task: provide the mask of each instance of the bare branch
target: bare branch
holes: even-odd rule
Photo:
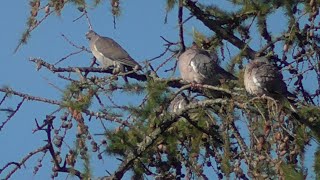
[[[47,148],[49,151],[51,156],[54,163],[54,167],[55,171],[62,172],[72,173],[80,179],[82,179],[82,175],[81,172],[73,168],[66,168],[65,166],[61,167],[57,159],[52,142],[51,135],[52,125],[52,121],[56,118],[53,116],[47,116],[46,119],[47,127],[48,128],[44,129],[47,135],[47,139],[48,145],[47,143]]]
[[[13,90],[9,88],[0,88],[0,92],[3,92],[8,94],[12,94],[17,96],[22,97],[27,100],[37,101],[56,105],[60,105],[62,104],[58,101],[44,98],[40,97],[38,97],[34,96],[19,92]]]
[[[25,99],[24,97],[20,103],[19,103],[14,111],[10,112],[11,113],[5,121],[1,123],[3,124],[0,125],[0,131],[1,131],[3,127],[4,127],[6,123],[10,121],[10,119],[17,113],[15,112],[19,112],[18,111],[22,105]]]
[[[183,27],[183,0],[179,0],[178,16],[179,31],[180,45],[181,46],[180,49],[181,52],[184,52],[186,47],[185,46],[184,42]]]
[[[21,166],[25,164],[27,160],[36,154],[40,152],[45,152],[48,148],[49,145],[48,144],[35,150],[31,152],[18,163],[14,162],[11,162],[6,165],[5,166],[4,168],[0,169],[0,175],[2,171],[10,165],[16,165],[13,170],[11,170],[7,176],[6,175],[5,179],[10,179],[10,178],[17,170],[21,168]]]

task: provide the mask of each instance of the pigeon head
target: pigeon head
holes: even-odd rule
[[[263,56],[264,57],[259,57],[255,59],[255,61],[267,63],[269,62],[268,58]]]
[[[254,68],[259,68],[261,66],[270,64],[269,65],[273,64],[265,57],[260,57],[255,59],[253,61],[247,65],[249,71],[250,71]]]
[[[91,40],[96,37],[98,37],[98,34],[92,30],[89,30],[86,34],[86,38],[89,40]]]
[[[199,47],[198,44],[195,43],[197,42],[192,42],[192,46],[189,48],[192,49],[197,50],[201,48]]]

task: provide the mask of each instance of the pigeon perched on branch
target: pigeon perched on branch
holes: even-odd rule
[[[92,52],[92,53],[100,63],[101,63],[102,67],[108,67],[113,66],[114,68],[114,73],[125,72],[125,68],[129,70],[137,70],[141,69],[141,66],[122,48],[117,42],[110,38],[101,36],[92,30],[88,31],[90,32],[87,32],[86,36],[90,43],[90,48]]]
[[[252,61],[248,64],[246,66],[244,74],[244,83],[246,91],[251,95],[260,96],[266,95],[280,101],[280,102],[285,103],[286,101],[290,103],[290,106],[293,111],[296,112],[296,109],[293,104],[292,104],[297,97],[293,94],[288,91],[285,83],[283,80],[283,76],[279,70],[264,57],[260,57]]]
[[[219,126],[216,124],[215,119],[207,110],[204,110],[205,113],[198,109],[191,109],[183,115],[185,121],[183,122],[188,122],[194,126],[201,131],[211,136],[216,143],[217,147],[218,147],[223,143],[219,130]],[[184,93],[182,93],[178,95],[170,102],[168,109],[169,112],[176,113],[180,110],[182,110],[192,103],[196,103],[200,101],[199,100],[187,97]],[[200,127],[197,123],[200,122],[204,122],[202,121],[207,121],[207,123],[206,123],[210,128],[208,129]]]
[[[189,48],[179,56],[178,61],[178,66],[180,71],[181,77],[183,80],[189,83],[203,84],[214,85],[220,85],[222,80],[234,80],[237,78],[219,66],[217,62],[219,57],[215,54],[211,56],[207,51],[199,49],[196,45]]]

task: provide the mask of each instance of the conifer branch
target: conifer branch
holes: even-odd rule
[[[129,153],[125,158],[119,167],[114,173],[112,176],[106,177],[104,178],[111,179],[121,179],[126,172],[131,168],[135,160],[141,156],[149,147],[153,145],[153,144],[162,133],[166,131],[169,127],[179,119],[179,117],[191,109],[208,107],[217,104],[227,104],[228,102],[227,100],[223,99],[216,99],[214,100],[206,100],[193,103],[191,103],[184,108],[175,113],[171,113],[167,119],[165,119],[161,120],[161,123],[158,128],[157,128],[150,134],[143,139],[136,147],[136,151],[134,152],[129,152]]]
[[[59,101],[45,98],[41,97],[34,96],[27,94],[23,93],[13,90],[10,88],[0,88],[0,92],[3,92],[7,94],[13,94],[13,95],[21,97],[25,99],[25,100],[29,100],[42,102],[56,105],[61,105],[61,103]]]
[[[9,167],[9,166],[14,165],[16,166],[9,172],[5,178],[6,179],[10,179],[10,178],[17,170],[21,168],[21,166],[25,165],[26,161],[36,154],[44,151],[48,149],[48,144],[44,146],[36,149],[36,150],[33,151],[28,153],[28,155],[23,158],[20,162],[11,162],[7,163],[4,167],[0,169],[0,173],[1,175],[2,171]]]
[[[208,17],[209,16],[197,6],[196,7],[196,2],[194,2],[190,0],[186,0],[186,6],[196,18],[203,22],[205,26],[206,26],[224,39],[245,52],[245,56],[249,57],[250,59],[254,59],[257,52],[250,48],[249,45],[242,41],[231,32],[227,29],[220,26],[219,20],[214,20]]]

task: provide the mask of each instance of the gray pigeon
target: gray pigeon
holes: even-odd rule
[[[212,85],[217,85],[221,84],[221,80],[232,80],[237,79],[233,75],[226,71],[218,65],[217,60],[218,62],[218,57],[215,53],[213,56],[206,51],[199,49],[195,44],[189,48],[179,56],[178,61],[178,65],[180,72],[181,78],[185,81],[189,83],[205,84]]]
[[[216,125],[216,122],[214,118],[209,112],[205,111],[205,115],[197,109],[191,109],[184,115],[182,121],[185,122],[189,121],[184,118],[186,118],[194,122],[202,121],[200,122],[207,121],[206,125],[207,125],[211,126],[209,130],[202,129],[203,131],[204,132],[210,135],[216,143],[217,147],[218,147],[223,143],[221,137],[219,133],[219,126]],[[184,108],[191,103],[197,103],[198,101],[199,100],[192,98],[188,98],[184,93],[180,93],[182,94],[177,95],[171,102],[168,108],[168,111],[171,112],[176,113],[180,110]]]
[[[103,37],[98,34],[92,30],[90,30],[86,35],[87,38],[90,42],[90,48],[93,54],[96,58],[102,65],[102,67],[107,67],[114,66],[114,72],[125,72],[125,67],[129,70],[133,69],[137,70],[141,69],[140,65],[115,41],[112,39],[108,37]]]
[[[189,103],[189,101],[185,94],[183,93],[178,95],[171,101],[171,102],[168,109],[170,113],[171,112],[175,113],[177,112],[181,109],[185,108]]]
[[[296,96],[288,91],[285,83],[283,80],[283,76],[279,70],[264,57],[260,57],[252,61],[248,64],[246,66],[244,74],[244,83],[246,91],[251,95],[260,96],[266,95],[280,101],[287,100],[291,103],[293,103]],[[294,105],[290,104],[291,108],[295,111]]]

